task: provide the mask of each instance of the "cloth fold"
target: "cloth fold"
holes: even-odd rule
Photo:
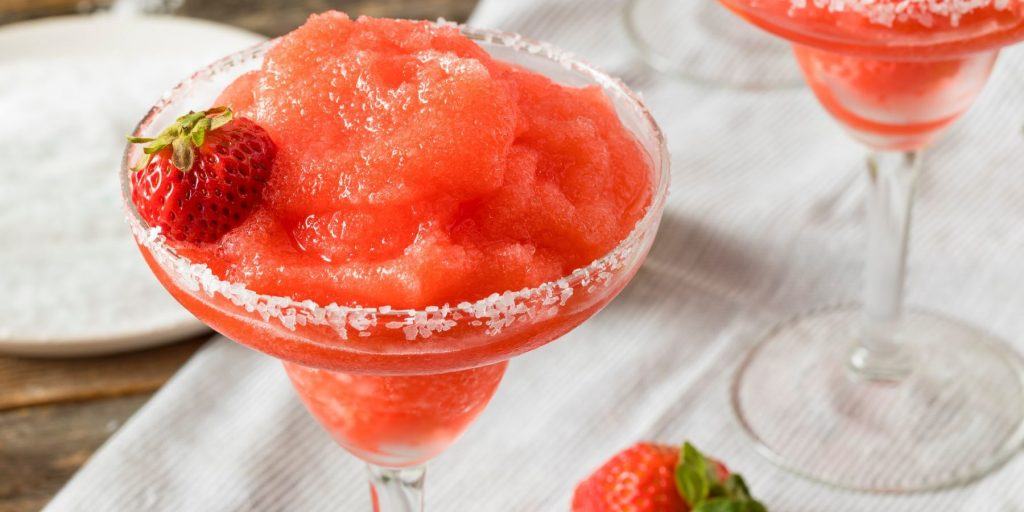
[[[710,89],[664,79],[640,69],[620,24],[621,2],[610,0],[483,0],[471,24],[518,32],[557,44],[637,83],[669,138],[673,161],[673,187],[658,240],[647,262],[630,286],[607,309],[564,338],[513,361],[493,402],[464,438],[430,465],[427,489],[428,510],[534,511],[568,509],[573,485],[613,453],[642,438],[677,444],[686,438],[745,474],[755,493],[774,511],[1024,511],[1024,457],[1018,457],[978,483],[948,491],[904,496],[879,496],[838,491],[791,476],[759,457],[736,423],[728,406],[728,384],[738,359],[771,323],[819,305],[858,299],[862,268],[862,212],[864,152],[830,120],[806,89],[750,93]],[[278,362],[224,340],[212,341],[100,449],[48,507],[48,511],[191,510],[370,510],[362,464],[338,448],[298,403]],[[1024,182],[1021,178],[1024,51],[1008,50],[976,106],[929,152],[920,188],[910,260],[909,302],[978,324],[1024,349]]]

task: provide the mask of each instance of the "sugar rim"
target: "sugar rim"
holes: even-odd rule
[[[454,27],[469,38],[545,58],[587,78],[607,92],[614,92],[639,113],[653,136],[658,154],[650,154],[653,177],[658,180],[652,199],[644,215],[622,241],[602,257],[559,278],[530,288],[497,292],[472,302],[466,301],[454,305],[427,306],[421,309],[380,306],[341,306],[334,302],[325,306],[308,299],[299,301],[290,298],[256,293],[240,283],[231,283],[220,278],[205,264],[192,262],[168,246],[158,227],[151,227],[140,217],[131,199],[130,171],[133,147],[128,144],[123,155],[120,176],[127,220],[138,243],[148,249],[164,270],[177,282],[196,292],[203,290],[210,297],[218,293],[249,312],[258,311],[266,322],[275,317],[290,331],[298,324],[331,325],[345,340],[350,326],[364,336],[369,336],[368,328],[377,324],[378,317],[402,319],[400,322],[386,322],[384,327],[405,330],[407,338],[429,337],[431,333],[448,330],[462,317],[475,318],[472,325],[483,325],[478,319],[487,319],[488,334],[497,334],[520,314],[531,312],[525,305],[517,302],[537,301],[544,307],[560,307],[571,297],[576,286],[586,286],[590,290],[600,282],[608,284],[613,272],[621,268],[633,252],[642,245],[649,231],[659,220],[667,197],[671,172],[666,138],[640,97],[620,80],[605,73],[583,60],[550,44],[509,32],[475,28],[439,19],[435,26]],[[227,56],[196,72],[164,94],[135,127],[132,134],[139,135],[162,110],[188,90],[193,83],[263,55],[278,39],[274,39]]]
[[[807,9],[813,6],[818,9],[826,9],[830,12],[854,12],[864,16],[874,23],[890,27],[897,21],[906,21],[912,19],[927,27],[932,26],[935,17],[948,17],[952,25],[957,26],[962,17],[978,9],[986,8],[991,5],[998,10],[1006,10],[1009,6],[1011,0],[903,0],[896,2],[880,2],[876,0],[790,0],[791,10]]]

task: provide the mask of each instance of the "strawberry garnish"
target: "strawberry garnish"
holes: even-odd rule
[[[205,111],[191,112],[180,117],[155,138],[129,137],[129,142],[144,144],[144,156],[136,166],[132,179],[132,200],[142,218],[172,239],[194,243],[206,243],[216,241],[228,231],[242,223],[259,203],[276,154],[276,147],[265,130],[247,118],[235,118],[228,107],[216,107]]]
[[[628,510],[638,512],[667,512],[688,510],[676,488],[673,472],[678,460],[678,449],[666,446],[647,443],[638,443],[614,456],[576,488],[571,508],[575,512],[607,512]]]
[[[766,508],[751,497],[748,488],[740,475],[733,474],[720,462],[707,458],[689,443],[685,443],[681,450],[670,446],[647,443],[639,443],[617,454],[576,487],[572,503],[572,512],[766,512]]]

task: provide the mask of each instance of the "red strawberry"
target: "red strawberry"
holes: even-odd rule
[[[132,178],[132,200],[139,213],[151,226],[158,227],[171,239],[196,243],[213,242],[246,219],[261,200],[263,188],[268,180],[277,149],[265,130],[249,119],[243,118],[232,119],[232,111],[224,106],[186,114],[155,138],[128,137],[131,143],[145,143],[145,157],[140,161]]]
[[[574,512],[637,511],[687,511],[687,507],[676,489],[673,472],[678,459],[678,450],[672,447],[647,443],[638,443],[613,457],[594,473],[576,487],[571,508]]]
[[[741,512],[765,512],[764,506],[752,499],[740,475],[732,475],[722,463],[705,457],[687,442],[681,450],[674,447],[647,443],[638,443],[616,455],[576,487],[572,503],[572,512],[682,512],[708,510],[727,510]]]

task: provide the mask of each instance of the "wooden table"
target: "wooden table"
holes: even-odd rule
[[[124,355],[68,360],[32,360],[0,356],[0,512],[34,511],[42,508],[94,451],[134,413],[205,341],[207,335],[168,346]],[[181,14],[227,22],[271,36],[285,33],[301,23],[310,13],[335,8],[354,14],[410,18],[466,20],[477,0],[241,0],[185,0]],[[78,0],[0,0],[0,23],[47,15],[73,13],[84,4]],[[93,4],[106,5],[111,0],[102,0]]]

